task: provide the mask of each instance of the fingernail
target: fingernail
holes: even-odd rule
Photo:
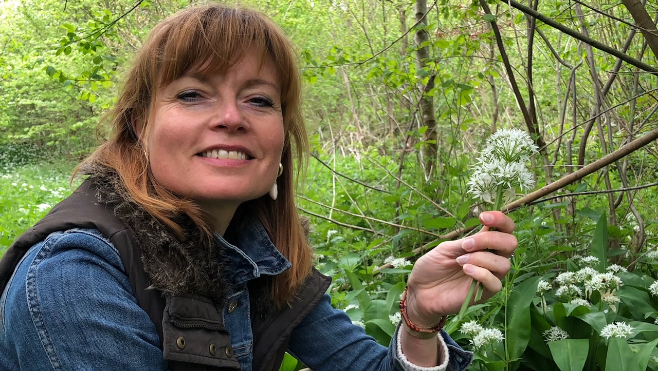
[[[462,243],[462,248],[467,251],[469,251],[473,249],[475,244],[473,238],[466,238]]]
[[[470,254],[467,254],[460,256],[456,258],[457,263],[461,265],[463,265],[468,261]]]
[[[480,216],[479,216],[482,223],[487,224],[491,223],[494,219],[493,215],[492,215],[488,213],[481,213]]]
[[[468,274],[470,274],[474,273],[475,267],[472,265],[468,264],[463,267],[464,272]]]

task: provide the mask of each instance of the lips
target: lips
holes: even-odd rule
[[[208,150],[197,154],[202,157],[221,159],[250,160],[251,158],[246,152],[233,150],[217,149]]]

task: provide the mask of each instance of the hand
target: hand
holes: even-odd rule
[[[480,214],[480,220],[484,227],[476,235],[458,240],[444,242],[420,258],[415,264],[408,281],[407,310],[410,320],[420,327],[427,327],[435,325],[440,321],[441,316],[458,312],[465,298],[473,279],[479,281],[484,288],[482,299],[491,297],[502,288],[502,279],[510,269],[509,259],[517,248],[517,238],[511,234],[515,227],[514,222],[500,211],[491,211]],[[496,228],[495,232],[489,229]]]

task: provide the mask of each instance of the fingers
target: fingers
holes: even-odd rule
[[[499,211],[487,211],[489,212],[484,212],[479,215],[479,219],[482,224],[486,227],[495,228],[501,232],[510,233],[514,231],[515,227],[513,220],[503,213]]]
[[[461,240],[461,246],[463,250],[470,253],[471,252],[486,250],[491,250],[504,257],[507,258],[511,257],[518,244],[516,237],[508,233],[493,231],[484,231],[486,232],[481,232]]]
[[[466,268],[468,266],[474,266],[490,272],[498,279],[502,279],[509,271],[511,267],[510,261],[506,258],[492,253],[483,251],[463,255],[457,258],[456,260],[458,264],[462,265],[465,272],[467,275]]]
[[[464,273],[482,284],[485,290],[492,294],[496,293],[502,289],[502,284],[501,279],[492,274],[492,272],[484,268],[475,265],[469,264],[464,264],[463,269]]]

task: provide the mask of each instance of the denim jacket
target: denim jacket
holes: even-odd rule
[[[23,258],[0,298],[0,371],[25,370],[167,370],[154,323],[137,304],[116,248],[96,230],[74,229],[49,235],[45,240],[33,246]],[[330,297],[326,296],[295,329],[288,347],[290,352],[315,371],[330,370],[403,370],[412,369],[400,360],[396,333],[388,349],[378,344],[360,328],[353,325],[344,312],[331,308]],[[253,343],[249,310],[249,293],[246,287],[247,282],[264,274],[279,274],[291,265],[271,244],[243,244],[238,248],[218,237],[228,248],[229,272],[234,272],[228,278],[234,286],[223,312],[225,326],[229,331],[234,352],[243,370],[251,370],[252,347]],[[448,370],[464,370],[472,358],[470,353],[462,351],[446,334],[441,333],[450,354]]]

